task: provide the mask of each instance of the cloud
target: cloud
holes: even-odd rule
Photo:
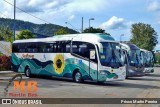
[[[59,8],[61,8],[67,4],[70,3],[70,0],[66,1],[67,0],[29,0],[29,3],[28,0],[22,0],[17,3],[18,7],[26,11],[31,13],[38,12],[45,12],[49,10],[56,11],[61,9]]]
[[[75,12],[84,12],[82,13],[89,12],[95,12],[99,10],[104,8],[106,5],[107,4],[105,0],[17,0],[17,1],[16,5],[23,10],[25,10],[25,11],[30,13],[45,12],[50,10],[54,11],[58,11],[58,12],[60,11],[66,13],[73,14]],[[12,6],[8,6],[6,7],[12,8]],[[13,1],[8,1],[13,4]],[[17,11],[20,12],[22,11]],[[10,10],[12,10],[11,8]]]
[[[69,16],[68,20],[73,20],[75,17],[75,15],[70,15],[72,16]]]
[[[106,0],[72,0],[74,1],[66,5],[65,9],[67,10],[65,11],[72,12],[84,12],[82,13],[91,12],[96,12],[102,9],[107,6],[107,4]]]
[[[115,16],[112,16],[110,19],[100,25],[100,28],[105,29],[122,29],[127,28],[127,24],[129,23],[125,23],[124,19],[123,18],[119,18]]]
[[[147,9],[150,11],[160,11],[160,1],[156,1],[158,0],[152,2],[148,5]]]

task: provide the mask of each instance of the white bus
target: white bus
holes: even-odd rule
[[[119,43],[114,41],[114,40],[111,36],[104,34],[92,34],[88,33],[90,34],[76,34],[56,36],[50,37],[48,38],[38,39],[16,40],[13,44],[12,63],[12,67],[13,71],[24,73],[28,77],[30,77],[34,75],[43,75],[55,77],[66,78],[71,78],[76,82],[81,82],[84,80],[91,80],[99,82],[111,81],[116,80],[124,80],[126,76],[126,69],[124,63],[124,55]]]
[[[153,73],[154,71],[154,67],[153,69],[154,65],[154,62],[153,53],[150,51],[143,49],[141,49],[142,55],[143,53],[144,65],[145,67],[144,72],[147,73]]]
[[[120,43],[122,47],[122,48],[124,51],[126,56],[125,60],[126,68],[126,77],[132,77],[139,76],[143,76],[145,75],[143,71],[144,71],[143,59],[142,54],[140,50],[140,48],[133,44],[127,43]]]

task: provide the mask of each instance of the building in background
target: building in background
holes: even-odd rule
[[[0,53],[1,53],[7,56],[10,56],[12,51],[11,47],[11,43],[10,42],[0,41]]]

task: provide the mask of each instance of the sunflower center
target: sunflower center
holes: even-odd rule
[[[56,62],[57,67],[60,68],[61,68],[62,64],[62,62],[59,58]]]

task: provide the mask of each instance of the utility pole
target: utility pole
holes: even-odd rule
[[[81,33],[83,33],[83,16],[82,19],[82,24]]]
[[[16,19],[15,21],[16,15],[16,0],[14,0],[14,39],[15,41],[15,36],[16,24]]]
[[[90,18],[89,21],[89,29],[90,27],[90,21],[93,20],[94,20],[94,18]]]
[[[78,32],[79,32],[78,29],[75,28],[71,23],[67,22],[65,22],[65,24],[69,24],[72,28]]]

